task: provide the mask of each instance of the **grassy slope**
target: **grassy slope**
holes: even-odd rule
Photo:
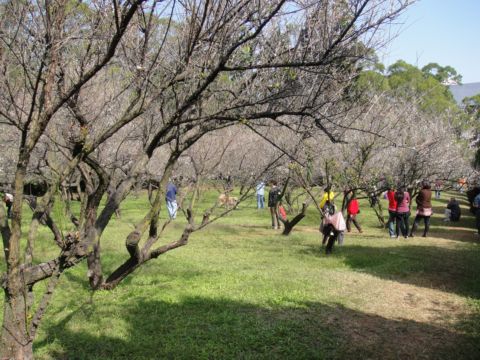
[[[364,204],[359,219],[366,232],[347,235],[343,247],[336,247],[333,255],[327,258],[321,250],[317,219],[313,209],[288,238],[270,229],[268,210],[256,211],[253,199],[220,221],[193,235],[189,245],[171,252],[146,265],[113,291],[90,293],[85,278],[85,263],[65,273],[41,328],[34,348],[38,359],[139,359],[180,358],[191,359],[234,358],[251,359],[374,358],[378,359],[417,358],[480,358],[479,336],[480,288],[477,275],[480,269],[480,252],[478,243],[473,240],[473,218],[465,217],[460,224],[453,226],[441,222],[441,212],[446,202],[445,196],[435,203],[438,211],[433,220],[431,237],[392,241],[377,224],[372,212]],[[107,274],[125,259],[124,236],[144,211],[144,196],[129,199],[123,210],[122,219],[116,221],[104,238],[103,249],[108,256],[103,263]],[[37,245],[45,259],[54,256],[46,233]],[[177,219],[165,236],[172,240],[181,230],[182,220]]]

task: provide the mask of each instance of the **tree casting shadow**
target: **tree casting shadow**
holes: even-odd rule
[[[394,320],[349,309],[338,304],[328,305],[317,303],[297,303],[293,306],[286,306],[267,309],[250,304],[228,300],[216,300],[201,298],[188,298],[180,303],[172,303],[132,299],[132,304],[124,308],[121,316],[125,323],[123,338],[108,327],[98,335],[93,332],[72,329],[69,325],[71,319],[82,316],[83,311],[72,312],[66,319],[57,325],[44,329],[47,339],[34,345],[39,351],[52,341],[56,342],[52,356],[56,359],[253,359],[456,359],[474,359],[480,356],[478,339],[442,328],[409,320]],[[95,309],[89,315],[89,322],[105,321],[101,310]]]
[[[392,247],[375,247],[355,245],[347,245],[340,247],[336,247],[332,256],[341,257],[348,266],[355,270],[368,273],[381,278],[396,281],[402,283],[436,289],[474,298],[480,299],[480,284],[477,277],[480,272],[480,253],[471,249],[445,248],[432,246],[408,245],[408,239],[404,246]],[[319,256],[325,256],[320,246],[311,246],[301,252]],[[402,239],[393,241],[406,241]]]

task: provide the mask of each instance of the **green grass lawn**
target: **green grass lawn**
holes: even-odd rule
[[[317,217],[313,208],[289,237],[282,236],[280,230],[271,230],[268,210],[257,210],[253,198],[225,217],[192,236],[188,245],[168,253],[142,267],[114,290],[92,293],[87,284],[85,263],[64,273],[34,345],[37,359],[369,359],[480,359],[480,249],[473,230],[474,222],[462,201],[463,220],[455,225],[441,221],[448,195],[443,194],[443,199],[434,202],[435,211],[430,237],[394,240],[380,227],[373,213],[363,202],[359,220],[364,228],[364,234],[346,234],[344,246],[335,248],[333,254],[327,257],[322,249]],[[115,219],[103,238],[104,268],[106,275],[127,258],[124,237],[146,210],[145,193],[129,199],[123,207],[121,219]],[[37,261],[55,256],[56,250],[50,246],[52,242],[46,231],[37,244],[42,255]],[[169,241],[179,236],[185,221],[178,218],[167,230],[165,236]],[[203,202],[204,206],[216,196],[212,192]],[[38,285],[39,293],[44,285]]]

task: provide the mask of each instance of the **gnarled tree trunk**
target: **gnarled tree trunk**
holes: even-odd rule
[[[15,282],[17,286],[9,286],[9,291],[5,290],[4,317],[2,332],[2,337],[0,345],[0,359],[5,359],[26,360],[33,359],[33,342],[28,333],[28,319],[27,312],[28,307],[26,303],[26,289],[22,292],[21,279],[21,275],[19,274],[13,277],[10,277],[9,282],[10,285]]]
[[[307,205],[306,203],[303,203],[301,212],[294,217],[291,221],[289,220],[282,221],[284,225],[284,230],[281,234],[286,236],[290,234],[294,227],[295,226],[304,218],[306,213]]]

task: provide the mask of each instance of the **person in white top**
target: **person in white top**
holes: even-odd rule
[[[256,187],[257,203],[257,207],[258,209],[262,209],[264,208],[265,198],[265,182],[263,181],[261,181]]]
[[[10,218],[11,218],[11,210],[13,203],[13,195],[9,193],[5,193],[3,199],[4,203],[5,202],[7,209],[7,217]]]

